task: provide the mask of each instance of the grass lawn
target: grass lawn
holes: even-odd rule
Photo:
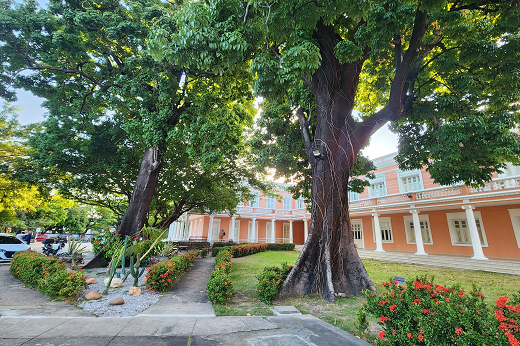
[[[434,282],[448,287],[458,284],[466,291],[472,290],[473,284],[481,288],[488,304],[492,304],[499,296],[515,293],[520,289],[520,280],[518,276],[478,271],[469,271],[441,268],[432,268],[423,266],[393,263],[370,260],[362,260],[378,292],[383,291],[382,282],[387,281],[394,276],[401,276],[411,279],[417,276],[423,276],[434,277]],[[260,274],[265,266],[280,266],[284,263],[294,264],[300,253],[295,251],[270,251],[232,260],[233,266],[231,277],[236,292],[232,301],[226,305],[220,306],[215,306],[216,315],[272,315],[268,305],[257,300],[256,295],[256,276]],[[294,305],[303,313],[309,313],[325,321],[362,338],[370,342],[375,342],[378,329],[376,323],[372,323],[370,328],[371,334],[361,336],[356,326],[357,312],[361,306],[362,298],[353,297],[349,298],[338,298],[336,302],[332,304],[325,301],[317,294],[274,301],[274,305]]]

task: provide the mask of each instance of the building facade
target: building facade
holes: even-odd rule
[[[442,186],[436,184],[425,170],[403,171],[397,167],[394,153],[373,160],[376,167],[375,177],[363,193],[349,193],[349,209],[356,246],[367,250],[414,253],[423,256],[427,254],[465,256],[476,260],[497,259],[507,259],[520,260],[520,167],[511,167],[503,174],[496,174],[491,182],[480,188],[472,188],[464,185]],[[231,217],[227,214],[201,215],[188,215],[170,227],[170,239],[179,240],[198,236],[207,237],[208,241],[230,240],[241,242],[292,242],[302,245],[307,238],[310,216],[302,200],[295,200],[282,187],[277,198],[268,197],[258,192],[256,197],[246,205],[239,206],[237,215]],[[225,233],[224,237],[219,237],[222,229]]]

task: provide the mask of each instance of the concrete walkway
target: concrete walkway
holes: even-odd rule
[[[135,317],[95,317],[66,303],[47,301],[47,297],[34,290],[23,287],[21,283],[10,276],[8,265],[0,265],[0,346],[15,346],[19,345],[38,346],[84,346],[101,346],[138,345],[155,346],[163,345],[178,346],[220,345],[255,346],[273,346],[277,345],[292,346],[368,346],[371,345],[345,332],[310,315],[295,314],[283,315],[292,310],[279,308],[280,316],[240,316],[216,317],[204,291],[207,280],[214,265],[213,257],[195,261],[194,266],[178,281],[171,291],[161,297],[158,302]]]
[[[436,267],[452,268],[453,269],[483,271],[515,275],[520,275],[520,261],[510,261],[493,259],[485,260],[474,260],[469,257],[430,255],[416,255],[412,253],[390,252],[377,252],[370,250],[358,249],[358,253],[361,259],[371,259],[390,262],[413,264]]]

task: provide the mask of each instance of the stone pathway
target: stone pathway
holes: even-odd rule
[[[172,288],[172,289],[160,298],[158,302],[137,316],[192,317],[211,317],[215,316],[213,308],[205,292],[206,284],[213,269],[215,259],[211,257],[202,259],[198,259],[191,268],[184,274],[179,279]]]

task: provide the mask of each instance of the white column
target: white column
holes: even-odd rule
[[[419,212],[416,210],[411,210],[410,213],[412,214],[413,224],[416,242],[417,252],[414,254],[419,255],[427,255],[427,254],[424,249],[424,247],[422,235],[422,231],[420,226],[420,222],[418,214]]]
[[[275,219],[273,219],[275,218],[271,219],[271,243],[275,243]]]
[[[476,223],[473,211],[473,207],[470,205],[466,205],[461,208],[465,210],[469,229],[474,255],[471,259],[484,260],[488,260],[488,258],[484,256],[482,246],[478,232]]]
[[[212,241],[213,229],[213,222],[214,214],[210,215],[209,220],[208,235],[207,239],[209,243],[210,242]]]
[[[373,218],[374,226],[376,241],[376,247],[375,251],[378,252],[385,252],[382,245],[382,239],[381,230],[379,222],[379,218],[377,213],[374,213],[372,214]]]
[[[231,223],[230,238],[228,239],[232,239],[235,243],[239,243],[239,239],[236,237],[235,236],[235,225],[236,216],[233,216],[232,219]]]
[[[200,218],[198,224],[197,236],[201,237],[202,236],[203,226],[203,218]]]
[[[309,229],[308,228],[308,224],[307,219],[302,220],[304,221],[304,243],[306,242],[308,237],[308,233]]]
[[[293,243],[293,220],[289,220],[290,224],[290,229],[289,227],[290,232],[288,233],[290,233],[289,238],[290,236],[289,241],[289,243]]]
[[[184,240],[188,240],[188,239],[190,235],[190,229],[189,214],[186,214],[185,233],[183,239]]]
[[[253,236],[252,242],[257,242],[256,227],[256,218],[253,218],[252,221],[252,238]],[[251,241],[250,239],[249,241]]]

